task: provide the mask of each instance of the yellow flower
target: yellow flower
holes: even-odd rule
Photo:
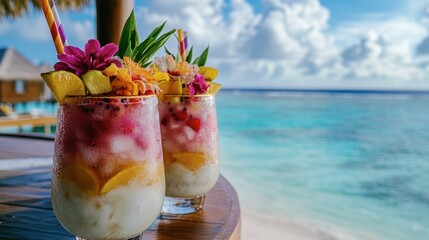
[[[113,64],[104,70],[103,73],[113,79],[111,82],[112,89],[116,94],[120,95],[124,95],[153,94],[158,93],[161,91],[157,84],[160,80],[168,80],[170,76],[166,73],[153,70],[155,69],[143,68],[140,66],[129,57],[125,56],[123,60],[124,64],[122,68],[118,68]]]
[[[131,75],[128,70],[128,69],[124,68],[120,68],[117,72],[114,79],[111,83],[112,89],[116,94],[121,95],[127,96],[134,95],[138,95],[138,88],[137,84],[133,82]]]
[[[150,81],[154,81],[153,74],[153,69],[145,68],[143,68],[140,66],[130,58],[126,56],[124,58],[124,62],[125,66],[128,70],[131,75],[133,80],[139,80]]]

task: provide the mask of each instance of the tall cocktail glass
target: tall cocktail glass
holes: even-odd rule
[[[65,229],[80,239],[127,239],[137,237],[154,221],[160,212],[163,203],[165,191],[165,183],[157,99],[153,94],[152,96],[136,96],[128,97],[122,96],[102,97],[86,96],[66,97],[63,103],[59,106],[56,138],[55,143],[53,172],[52,179],[52,204],[56,216]]]
[[[215,96],[210,94],[190,96],[184,95],[169,95],[165,94],[159,106],[160,117],[166,180],[166,196],[162,211],[163,214],[185,214],[194,212],[202,208],[205,194],[214,186],[218,178],[220,169],[220,161],[218,139],[218,131],[215,101]]]

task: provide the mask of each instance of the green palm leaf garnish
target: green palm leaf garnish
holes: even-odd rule
[[[209,47],[207,47],[201,55],[194,60],[193,64],[197,64],[199,66],[204,66],[207,60],[208,55],[209,51]]]
[[[116,55],[122,58],[125,56],[129,56],[132,60],[140,65],[140,66],[145,67],[149,66],[152,62],[148,62],[153,55],[166,43],[169,38],[176,30],[174,29],[170,31],[159,36],[161,33],[166,23],[166,22],[155,28],[146,38],[143,42],[139,43],[138,33],[137,32],[134,11],[132,11],[125,24],[122,32],[119,44],[119,49]]]

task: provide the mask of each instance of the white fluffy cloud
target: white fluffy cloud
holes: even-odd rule
[[[202,52],[207,45],[210,45],[211,52],[210,57],[215,58],[233,57],[242,53],[237,52],[237,46],[243,42],[245,38],[249,33],[248,30],[253,29],[255,22],[259,17],[254,14],[250,5],[244,0],[233,0],[230,2],[231,12],[225,14],[224,9],[226,6],[224,0],[191,0],[176,2],[165,0],[152,0],[146,2],[145,6],[137,10],[137,17],[141,35],[147,35],[149,29],[167,20],[167,28],[183,28],[189,32],[189,42],[198,50]],[[174,41],[170,41],[169,46],[175,45]]]
[[[7,20],[0,22],[0,35],[4,35],[13,34],[16,36],[26,39],[30,41],[46,41],[50,39],[50,35],[49,30],[46,25],[46,21],[42,15],[33,16],[29,17],[19,18],[12,23]]]
[[[412,78],[419,78],[423,77],[422,73],[415,61],[413,61],[413,50],[410,45],[404,43],[401,45],[396,45],[386,40],[376,32],[370,31],[366,36],[362,37],[359,42],[346,48],[342,53],[342,62],[346,68],[347,77],[354,79],[401,79],[405,81],[409,80]]]
[[[244,0],[223,1],[219,0],[189,0],[185,2],[175,3],[166,0],[162,1],[148,1],[146,6],[138,10],[139,23],[145,23],[142,29],[149,29],[168,18],[171,23],[170,27],[181,27],[190,31],[190,41],[201,49],[209,41],[211,49],[210,62],[221,69],[221,78],[227,86],[269,86],[280,85],[293,78],[298,82],[303,75],[314,73],[325,75],[329,74],[322,67],[336,68],[332,60],[336,56],[338,51],[331,39],[323,34],[329,18],[329,11],[316,0],[296,1],[290,1],[270,0],[263,3],[264,9],[262,14],[256,14],[251,5]]]
[[[373,87],[383,83],[390,87],[401,87],[402,83],[406,85],[413,81],[421,85],[429,65],[429,60],[418,60],[415,56],[416,50],[423,54],[425,48],[429,54],[429,36],[424,26],[420,23],[409,19],[393,17],[382,22],[357,22],[353,25],[340,27],[334,31],[328,31],[329,10],[321,5],[319,0],[264,0],[261,13],[255,13],[250,4],[244,0],[234,0],[230,2],[221,0],[188,0],[177,4],[166,0],[158,1],[153,0],[138,11],[139,23],[145,23],[142,29],[149,29],[168,18],[171,23],[170,27],[181,27],[190,31],[190,40],[201,49],[209,40],[212,52],[209,63],[221,70],[220,81],[227,86],[254,87],[258,86],[273,87],[314,87],[357,86],[361,84]],[[426,42],[421,41],[428,35]]]
[[[0,22],[0,35],[4,35],[15,36],[30,42],[48,42],[52,41],[50,32],[43,14],[30,14],[29,16],[25,16],[18,18],[12,22],[8,22],[8,20]],[[69,43],[81,46],[90,38],[95,38],[95,30],[94,21],[86,19],[82,20],[71,19],[71,16],[67,14],[61,14],[61,18]],[[89,15],[89,12],[84,13]]]
[[[96,38],[96,30],[93,21],[86,20],[80,21],[71,21],[70,19],[66,19],[63,23],[66,30],[67,37],[69,38],[71,37],[74,41],[79,43],[79,45],[81,45],[85,43],[90,39],[92,38]]]

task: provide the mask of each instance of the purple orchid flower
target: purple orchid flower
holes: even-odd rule
[[[106,44],[105,46],[101,47],[99,41],[95,39],[91,39],[86,43],[84,51],[79,48],[72,46],[68,46],[64,47],[64,54],[59,54],[57,59],[61,60],[53,66],[56,71],[63,70],[69,71],[74,73],[79,76],[83,75],[90,70],[103,70],[109,66],[113,63],[118,67],[121,67],[121,62],[112,56],[118,51],[118,46],[113,43]]]
[[[198,94],[202,94],[208,91],[209,85],[205,82],[205,78],[204,75],[196,74],[194,80],[188,84],[189,90],[189,94],[192,96]]]

